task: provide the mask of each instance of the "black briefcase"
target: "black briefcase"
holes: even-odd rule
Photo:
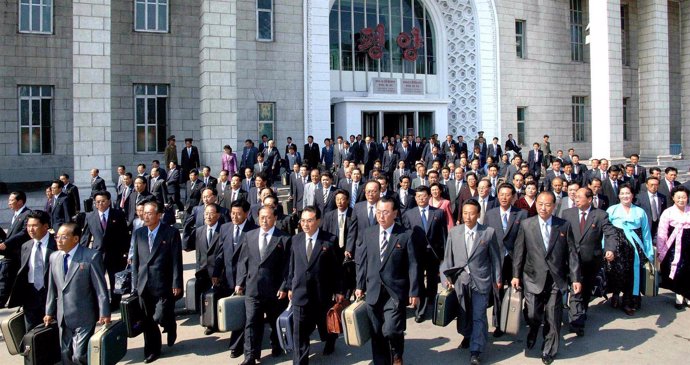
[[[24,361],[25,365],[39,365],[54,364],[61,361],[61,356],[60,339],[58,326],[55,320],[47,326],[41,324],[28,332],[23,338],[24,348],[23,356],[25,357]]]
[[[221,297],[221,289],[214,287],[212,287],[202,295],[200,322],[201,326],[206,327],[213,328],[217,328],[217,307],[218,301]]]
[[[459,306],[457,295],[454,289],[450,288],[451,289],[445,289],[436,295],[435,307],[433,314],[433,321],[434,325],[444,327],[454,320],[458,316]]]
[[[144,314],[139,301],[139,297],[136,295],[131,295],[121,299],[120,307],[121,311],[122,321],[124,322],[126,329],[127,337],[132,338],[137,336],[143,332],[144,320]]]
[[[115,282],[113,288],[113,293],[121,295],[131,292],[132,286],[132,270],[130,265],[127,265],[126,269],[115,274]]]

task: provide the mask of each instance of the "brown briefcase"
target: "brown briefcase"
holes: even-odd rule
[[[333,333],[338,334],[343,333],[343,329],[341,319],[341,315],[344,309],[351,304],[348,300],[345,300],[341,303],[335,303],[333,307],[327,311],[327,327],[328,333]]]

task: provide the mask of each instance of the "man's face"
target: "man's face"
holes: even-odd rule
[[[55,237],[58,249],[66,253],[70,251],[75,247],[79,240],[79,236],[74,236],[72,230],[64,226],[61,226],[58,231]]]
[[[634,166],[626,166],[626,175],[630,176],[634,175]]]
[[[614,181],[618,180],[619,174],[619,172],[617,171],[613,171],[609,172],[609,178]]]
[[[175,163],[171,161],[168,166],[170,170],[172,170],[176,167]]]
[[[509,188],[503,188],[498,191],[497,197],[500,207],[506,210],[509,208],[512,203],[513,197],[513,193],[511,189]]]
[[[91,169],[90,172],[90,176],[93,178],[97,176],[98,176],[98,174],[95,169]]]
[[[463,220],[466,226],[472,228],[476,225],[480,215],[480,211],[475,205],[467,204],[462,206],[462,214]]]
[[[144,219],[144,205],[137,205],[136,208],[136,213],[137,217],[143,221]]]
[[[209,177],[210,175],[210,170],[206,168],[205,167],[202,171],[203,176],[205,177]]]
[[[264,231],[264,232],[268,231],[275,226],[276,218],[275,216],[271,211],[270,209],[261,209],[259,212],[259,220],[260,226]]]
[[[118,175],[123,175],[125,173],[125,169],[121,167],[118,167],[117,170]]]
[[[60,178],[59,178],[61,182],[65,185],[67,185],[69,183],[69,179],[68,179],[64,176],[60,176]]]
[[[27,231],[30,237],[35,240],[39,240],[43,238],[48,232],[49,226],[48,224],[41,224],[39,219],[33,218],[29,218],[27,221]]]
[[[430,173],[428,176],[429,184],[437,183],[438,181],[438,174],[436,173]]]
[[[576,184],[572,184],[567,187],[567,193],[569,198],[574,201],[576,200],[576,194],[579,189],[579,186]]]
[[[8,206],[11,210],[16,211],[20,209],[24,204],[22,201],[16,199],[16,198],[15,194],[10,194],[8,200]]]
[[[46,194],[47,199],[52,199],[53,197],[53,195],[51,187],[47,187],[45,191],[45,196]]]
[[[143,174],[145,172],[145,168],[142,166],[137,166],[137,170],[138,174]]]
[[[600,163],[599,167],[600,169],[605,171],[608,170],[609,166],[609,162],[606,160],[602,160]]]
[[[599,181],[592,181],[588,186],[595,196],[596,196],[601,188],[601,182]]]
[[[579,157],[577,156],[573,156],[572,159],[573,164],[579,164]]]
[[[400,183],[400,188],[404,190],[410,189],[409,188],[410,184],[410,180],[408,179],[403,179]]]
[[[352,174],[352,177],[353,181],[358,182],[361,180],[361,172],[358,170],[353,170],[351,176]]]
[[[658,190],[659,186],[659,181],[657,180],[651,179],[646,182],[647,189],[649,193],[656,194]]]
[[[312,171],[310,175],[312,183],[314,184],[318,184],[320,180],[320,175],[318,171]]]
[[[199,175],[195,173],[191,173],[190,172],[189,177],[192,182],[195,182],[197,180],[198,176]]]
[[[230,215],[231,213],[231,219],[234,225],[240,225],[245,222],[245,221],[247,217],[247,212],[243,212],[245,211],[240,207],[232,207],[231,210]]]
[[[367,183],[365,189],[365,193],[366,199],[369,203],[370,204],[374,204],[379,200],[380,196],[380,190],[378,184],[371,183]]]
[[[308,235],[306,236],[311,236],[315,233],[318,228],[321,220],[316,218],[316,214],[313,212],[304,211],[301,216],[300,223],[302,230]]]
[[[630,159],[632,164],[636,165],[639,161],[639,158],[636,156],[631,156]]]
[[[522,162],[521,158],[519,157],[515,157],[513,160],[514,165],[516,166],[520,166]]]
[[[301,167],[300,168],[299,172],[302,177],[307,177],[308,174],[307,169],[307,168],[303,166]]]
[[[658,179],[662,178],[661,177],[661,172],[658,170],[654,170],[651,174],[651,176],[656,177]]]
[[[130,186],[132,183],[132,178],[126,175],[124,175],[123,180],[124,185],[126,186]]]
[[[551,184],[552,188],[555,193],[560,194],[562,191],[563,184],[561,180],[559,179],[554,179]]]
[[[422,207],[426,207],[428,204],[430,199],[430,195],[425,192],[416,192],[415,195],[415,200],[418,206]]]
[[[211,190],[207,189],[202,193],[202,200],[204,205],[208,205],[216,202],[216,198],[215,194],[214,196]]]
[[[102,195],[99,195],[94,198],[94,204],[97,210],[102,213],[106,211],[110,206],[111,202],[106,196]]]
[[[574,200],[577,207],[581,210],[587,210],[591,204],[592,200],[592,198],[587,198],[586,193],[586,189],[583,188],[581,189],[576,190],[575,194],[575,198]],[[571,195],[570,188],[569,190],[569,196]]]
[[[460,167],[459,167],[455,169],[455,173],[454,176],[455,180],[462,180],[464,177],[464,170]]]
[[[538,214],[543,220],[548,220],[552,213],[554,209],[555,205],[553,199],[553,197],[548,194],[539,194],[536,201]]]
[[[241,179],[238,177],[240,176],[234,176],[231,178],[230,185],[231,183],[231,188],[235,190],[239,189],[241,186]]]
[[[134,187],[137,192],[140,193],[144,191],[146,186],[146,184],[140,179],[136,179],[134,183]]]
[[[559,150],[558,152],[557,150],[557,156],[560,158],[564,157],[563,156],[563,152]]]
[[[265,187],[265,183],[266,183],[262,177],[258,176],[255,179],[255,186],[260,189]]]
[[[478,170],[479,168],[479,162],[478,160],[474,160],[471,162],[471,166],[472,170]]]
[[[390,226],[394,224],[397,213],[394,209],[394,204],[391,202],[384,203],[379,201],[376,208],[376,218],[380,226],[385,229],[389,228]]]
[[[228,173],[223,171],[219,175],[219,180],[222,182],[227,182],[228,178]]]
[[[210,227],[215,225],[218,221],[220,217],[219,213],[216,209],[216,205],[207,205],[204,212],[204,221],[206,225]]]
[[[677,172],[672,170],[667,173],[666,174],[666,179],[670,181],[675,181],[677,176]]]
[[[384,179],[377,179],[381,186],[381,192],[383,192],[387,191],[388,184],[386,180]]]
[[[570,165],[566,165],[564,168],[564,170],[565,174],[566,174],[570,175],[572,172],[572,166]]]
[[[489,175],[492,179],[493,178],[497,177],[498,173],[498,169],[495,167],[490,167],[489,170]]]
[[[478,185],[478,191],[479,197],[484,198],[485,198],[489,195],[490,191],[489,182],[484,180],[481,180]]]
[[[523,176],[517,175],[513,177],[513,185],[514,185],[516,189],[522,189],[522,188],[524,185],[525,181]]]
[[[552,164],[553,171],[560,172],[561,165],[560,162],[556,162],[559,160],[555,161]]]
[[[151,175],[154,179],[155,178],[159,177],[159,173],[157,168],[153,168],[151,171]]]
[[[441,172],[442,176],[444,180],[448,180],[450,177],[450,170],[448,169],[443,169]]]
[[[344,210],[349,206],[349,202],[345,195],[343,194],[337,194],[335,198],[335,201],[336,205],[339,210]]]

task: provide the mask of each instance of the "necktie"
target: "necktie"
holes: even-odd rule
[[[153,246],[155,237],[153,232],[150,232],[148,235],[148,244],[149,250],[151,253]]]
[[[345,234],[345,214],[339,214],[339,232],[338,243],[340,248],[344,248]]]
[[[239,243],[240,230],[240,226],[236,226],[235,228],[235,232],[233,240],[233,244],[236,245]]]
[[[425,232],[428,231],[428,222],[426,214],[426,208],[423,208],[421,211],[421,218],[422,224],[424,228]]]
[[[107,226],[107,223],[105,214],[101,214],[101,219],[100,223],[103,231],[105,231]]]
[[[213,230],[212,228],[208,228],[207,239],[207,246],[210,247],[211,245],[212,240],[213,236]]]
[[[34,267],[33,278],[34,286],[36,290],[40,290],[44,285],[44,262],[42,253],[41,248],[41,241],[35,241],[36,247],[36,251],[34,257]]]
[[[594,195],[593,204],[595,208],[599,208],[598,199],[597,195]]]
[[[64,257],[63,263],[63,267],[65,278],[66,278],[69,267],[69,254],[65,254]]]
[[[374,225],[374,213],[373,211],[374,207],[372,206],[369,207],[369,212],[368,217],[369,223],[370,225]]]
[[[306,254],[307,258],[307,261],[309,261],[311,257],[313,249],[313,239],[311,238],[309,238],[306,249],[307,250]]]
[[[486,211],[486,203],[485,199],[482,199],[481,202],[481,207],[479,221],[480,224],[483,224]]]
[[[467,255],[469,259],[469,257],[472,251],[474,243],[474,231],[468,231],[466,241]]]
[[[12,227],[13,226],[15,222],[17,217],[18,217],[19,211],[16,211],[13,216],[11,223]]]
[[[120,202],[120,208],[123,209],[125,205],[125,202],[129,194],[129,188],[125,187],[122,198]]]
[[[323,195],[323,201],[325,205],[326,202],[328,197],[329,189],[325,189]]]
[[[352,188],[352,194],[350,198],[350,207],[354,207],[355,204],[357,199],[357,184],[354,184]]]
[[[613,185],[614,194],[617,195],[618,195],[618,193],[617,182],[615,181],[614,180],[612,185]]]
[[[268,246],[268,242],[267,237],[268,233],[262,233],[262,239],[260,247],[260,257],[262,261],[265,258],[266,250]]]
[[[401,190],[400,195],[400,199],[401,203],[404,207],[405,204],[406,198],[406,192],[405,190]]]
[[[234,202],[237,198],[237,191],[233,191],[232,193],[231,202]]]
[[[653,222],[656,222],[658,219],[658,206],[657,199],[656,195],[652,195],[651,204],[650,203],[651,207],[652,218]]]
[[[582,212],[581,214],[581,218],[579,224],[580,228],[580,232],[583,233],[584,233],[585,224],[586,218],[586,212]]]
[[[507,231],[508,225],[508,213],[506,212],[507,213],[503,213],[502,221],[502,225],[504,232]]]
[[[387,235],[387,231],[384,230],[382,233],[383,236],[380,248],[380,258],[381,262],[383,262],[386,249],[387,249],[388,244]]]
[[[549,238],[550,236],[548,224],[545,222],[543,223],[542,224],[542,236],[545,249],[546,250],[548,251]]]
[[[208,177],[206,177],[204,181],[204,184],[208,186]]]

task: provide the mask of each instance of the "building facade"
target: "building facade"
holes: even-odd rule
[[[4,17],[0,21],[0,182],[47,181],[66,171],[84,186],[93,167],[110,172],[118,165],[132,166],[161,158],[168,135],[194,138],[203,162],[217,172],[224,144],[241,150],[242,142],[265,134],[276,140],[281,152],[288,135],[300,147],[310,134],[320,143],[329,137],[369,134],[377,138],[395,134],[474,136],[481,130],[504,141],[509,132],[527,147],[548,133],[554,149],[572,147],[582,156],[621,158],[635,152],[647,157],[684,152],[690,145],[685,128],[690,122],[690,62],[690,7],[687,1],[641,0],[522,0],[509,2],[492,0],[43,0],[7,0],[0,5]]]

